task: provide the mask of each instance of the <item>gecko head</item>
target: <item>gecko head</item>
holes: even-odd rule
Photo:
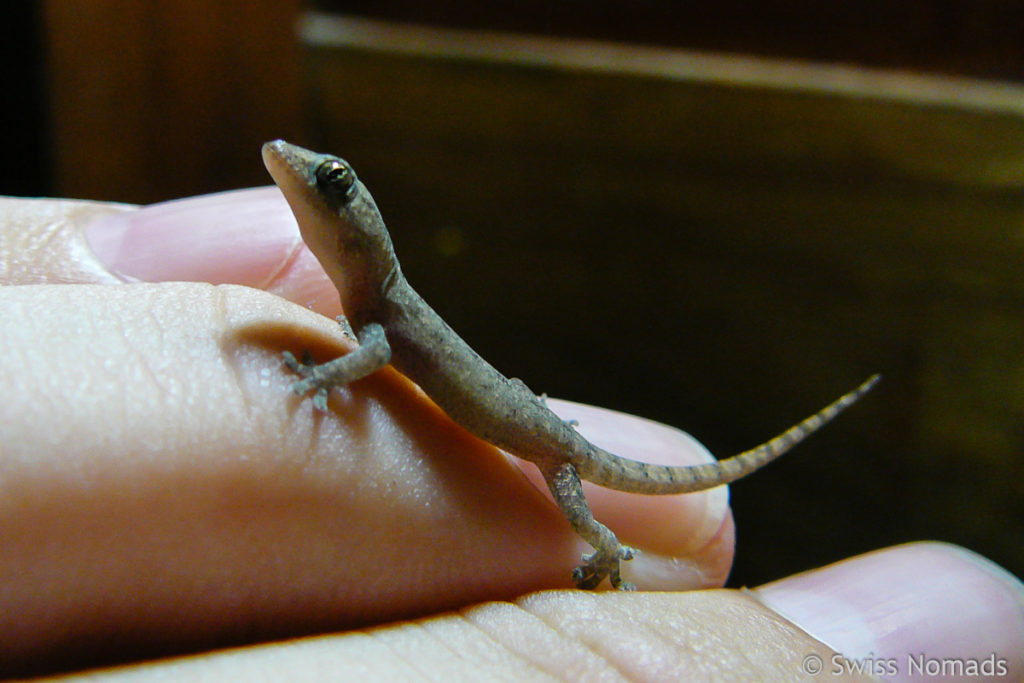
[[[349,163],[338,157],[314,152],[281,140],[263,144],[262,154],[266,167],[288,202],[296,218],[303,238],[337,286],[350,288],[358,284],[371,288],[380,286],[391,270],[397,267],[390,239],[374,200]]]

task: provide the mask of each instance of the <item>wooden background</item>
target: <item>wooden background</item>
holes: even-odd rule
[[[740,539],[733,584],[754,584],[890,543],[926,538],[957,541],[1024,575],[1024,325],[1021,269],[1024,208],[1024,96],[1016,86],[963,80],[965,74],[1019,80],[1024,74],[1020,3],[966,2],[847,3],[829,11],[807,2],[749,12],[704,9],[666,16],[659,2],[640,3],[627,15],[599,3],[571,15],[537,5],[525,13],[504,2],[482,15],[476,5],[437,5],[428,17],[409,2],[375,4],[378,16],[456,25],[912,69],[929,77],[630,47],[539,41],[515,35],[440,34],[306,16],[297,35],[298,2],[106,2],[45,4],[48,154],[53,194],[130,201],[150,201],[267,182],[258,154],[260,142],[279,136],[343,154],[353,162],[385,211],[410,280],[484,356],[540,391],[649,416],[689,430],[721,457],[763,441],[878,370],[886,378],[875,394],[800,450],[732,490]],[[365,11],[358,3],[330,3],[323,8]]]

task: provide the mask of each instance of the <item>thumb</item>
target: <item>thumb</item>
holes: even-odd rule
[[[332,317],[341,312],[335,291],[312,254],[305,248],[286,202],[274,186],[207,195],[144,206],[76,200],[0,198],[0,284],[78,283],[83,284],[112,284],[130,282],[190,281],[217,284],[239,284],[262,289]]]
[[[862,672],[892,680],[951,680],[956,677],[980,680],[1021,680],[1024,675],[1024,583],[997,564],[962,547],[936,542],[917,542],[879,550],[761,586],[754,591],[759,601],[843,655],[827,660],[804,660],[804,673],[830,678],[842,673]]]

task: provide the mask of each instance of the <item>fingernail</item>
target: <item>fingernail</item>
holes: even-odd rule
[[[1024,669],[1024,583],[990,560],[960,547],[942,543],[922,542],[882,550],[762,586],[754,591],[762,602],[843,656],[823,664],[822,673],[866,673],[889,680],[1023,680]]]
[[[263,286],[281,269],[301,243],[297,227],[285,201],[275,186],[220,193],[154,204],[132,211],[110,213],[98,218],[83,228],[85,238],[98,259],[113,273],[128,281],[158,282],[171,280],[245,284]]]

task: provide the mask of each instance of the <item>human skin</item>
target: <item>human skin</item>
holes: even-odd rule
[[[776,612],[807,593],[808,577],[752,592],[714,590],[727,576],[733,553],[733,525],[725,489],[678,497],[650,497],[587,489],[595,513],[643,553],[628,565],[629,578],[644,587],[697,592],[624,595],[532,591],[565,588],[583,547],[547,498],[534,471],[461,431],[400,374],[387,369],[337,392],[326,415],[287,391],[293,378],[280,362],[280,351],[309,349],[328,358],[352,346],[331,319],[340,312],[333,288],[304,246],[276,189],[211,196],[146,208],[73,202],[6,200],[0,208],[0,337],[2,400],[0,404],[0,667],[34,672],[183,651],[206,653],[108,674],[142,678],[171,671],[209,677],[278,670],[293,679],[326,671],[467,676],[505,666],[525,675],[547,672],[572,679],[604,672],[639,679],[671,676],[798,677],[806,656],[828,660],[833,650]],[[983,605],[969,631],[1024,676],[1024,599],[1019,582],[955,548],[924,544],[889,551],[890,564],[872,559],[868,571],[889,586],[915,574],[909,556],[926,556],[976,588],[970,604]],[[636,459],[674,464],[707,462],[708,453],[682,432],[610,411],[551,400],[551,406],[594,441]],[[923,610],[949,590],[951,580],[918,598]],[[328,634],[305,640],[282,640],[310,633]],[[856,585],[848,570],[841,586]]]

